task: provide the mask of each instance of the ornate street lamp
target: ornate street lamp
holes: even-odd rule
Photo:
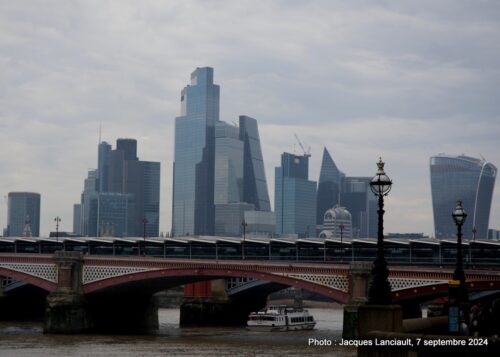
[[[368,291],[368,303],[372,304],[387,305],[392,303],[391,294],[391,288],[388,279],[389,271],[387,267],[387,263],[384,256],[384,252],[383,241],[384,237],[383,232],[384,198],[390,191],[392,186],[392,182],[388,176],[384,173],[384,163],[381,158],[377,164],[378,170],[376,174],[370,182],[370,187],[372,191],[378,198],[378,227],[377,250],[377,255],[375,260],[372,265],[371,278]]]
[[[465,275],[463,269],[462,244],[462,227],[466,219],[467,215],[463,208],[461,200],[457,200],[457,205],[454,210],[452,214],[453,219],[457,227],[457,246],[456,265],[453,277],[454,280],[459,280],[461,283],[461,285],[465,283]]]
[[[453,219],[457,227],[457,249],[455,270],[453,276],[453,280],[449,282],[449,331],[455,333],[466,334],[466,330],[463,326],[468,324],[468,300],[467,291],[465,283],[465,274],[463,268],[462,241],[462,227],[465,222],[467,215],[462,205],[462,201],[458,200],[455,208],[452,214]]]

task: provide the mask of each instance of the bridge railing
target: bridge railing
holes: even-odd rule
[[[294,242],[273,241],[263,242],[212,242],[208,241],[200,242],[180,242],[164,240],[127,240],[123,239],[115,241],[100,239],[73,241],[38,240],[34,239],[18,241],[2,238],[0,242],[0,252],[19,253],[33,253],[52,254],[57,250],[78,251],[88,255],[135,256],[144,256],[189,259],[254,260],[262,260],[328,263],[347,263],[353,261],[373,261],[376,254],[376,249],[373,242],[366,243],[353,241],[344,243],[324,241],[316,241],[309,243],[305,240]],[[437,243],[429,244],[418,243],[412,244],[386,244],[385,253],[388,263],[410,265],[454,265],[456,257],[456,247],[447,242],[442,244]],[[464,247],[464,263],[466,267],[477,267],[500,266],[500,244],[485,244],[478,246],[471,245]]]

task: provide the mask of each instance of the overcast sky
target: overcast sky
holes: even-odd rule
[[[79,201],[88,168],[96,168],[99,127],[102,123],[102,139],[114,144],[118,137],[137,138],[139,159],[162,162],[160,231],[171,230],[172,169],[174,132],[174,118],[180,114],[180,93],[196,67],[211,66],[215,71],[215,82],[221,86],[221,120],[236,122],[242,113],[258,119],[271,201],[274,201],[274,170],[283,151],[300,153],[293,134],[297,133],[306,147],[311,146],[310,178],[318,180],[322,149],[326,145],[338,167],[348,175],[374,176],[377,158],[382,155],[394,186],[387,200],[386,232],[420,232],[434,234],[429,172],[429,157],[438,153],[480,155],[500,167],[500,1],[424,1],[142,1],[46,1],[0,0],[0,185],[0,229],[6,225],[6,197],[9,191],[34,191],[42,194],[41,234],[54,230],[54,216],[62,217],[62,230],[72,231],[72,206]],[[500,228],[500,191],[497,179],[489,227]]]

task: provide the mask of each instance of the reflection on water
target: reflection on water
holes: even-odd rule
[[[309,309],[317,321],[316,329],[311,331],[275,332],[271,333],[248,331],[244,328],[178,328],[179,309],[159,309],[160,328],[156,334],[146,336],[102,335],[43,335],[41,323],[0,322],[0,356],[140,356],[282,356],[300,356],[312,354],[318,355],[355,356],[356,350],[337,347],[308,346],[308,338],[340,340],[342,330],[342,309]]]

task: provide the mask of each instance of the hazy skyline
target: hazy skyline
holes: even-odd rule
[[[162,162],[160,228],[163,233],[171,228],[172,171],[175,117],[180,114],[180,92],[196,67],[213,66],[215,82],[221,86],[220,120],[236,122],[240,114],[258,119],[271,203],[274,202],[274,170],[283,151],[301,153],[293,134],[297,133],[306,147],[311,145],[310,180],[318,180],[323,145],[327,147],[340,170],[351,176],[374,176],[379,155],[395,185],[386,202],[386,232],[433,232],[429,158],[439,153],[484,157],[500,168],[500,89],[499,3],[490,1],[350,1],[183,1],[175,4],[165,1],[48,1],[42,2],[0,0],[0,143],[0,184],[2,198],[12,191],[32,191],[41,193],[41,234],[54,230],[54,216],[62,217],[61,230],[72,231],[72,206],[79,201],[88,168],[96,168],[99,127],[102,123],[102,139],[112,144],[121,137],[137,138],[140,158]],[[489,227],[500,229],[500,193],[496,180]],[[0,206],[0,228],[6,227],[6,201],[4,197]]]

